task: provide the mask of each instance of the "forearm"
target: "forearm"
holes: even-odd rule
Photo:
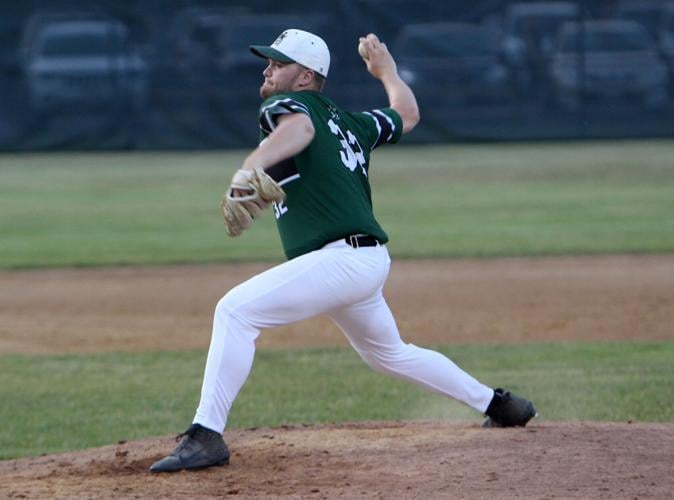
[[[415,96],[409,86],[399,76],[396,63],[384,43],[381,43],[376,35],[371,33],[364,37],[360,37],[358,50],[365,63],[370,74],[381,81],[388,96],[390,107],[397,111],[403,121],[403,134],[411,131],[419,121],[420,117],[419,111]]]
[[[389,100],[390,107],[396,110],[400,115],[403,122],[403,133],[407,133],[413,129],[419,121],[420,117],[419,110],[415,96],[410,88],[400,77],[397,72],[384,76],[381,80]]]
[[[258,168],[265,169],[297,154],[304,150],[312,142],[315,132],[313,125],[310,118],[303,114],[299,113],[282,117],[274,130],[258,147],[249,154],[242,165],[242,169],[253,169]]]

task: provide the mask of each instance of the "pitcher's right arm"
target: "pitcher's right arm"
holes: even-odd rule
[[[377,36],[371,33],[359,39],[359,54],[361,51],[360,46],[362,46],[362,57],[371,75],[381,81],[388,96],[390,107],[398,112],[403,122],[403,133],[409,132],[416,126],[420,119],[419,109],[413,92],[398,74],[395,61],[384,43],[380,42]]]

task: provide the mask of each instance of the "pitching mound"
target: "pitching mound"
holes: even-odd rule
[[[147,470],[151,463],[166,454],[175,444],[170,437],[123,443],[80,452],[1,462],[0,467],[4,494],[16,498],[78,497],[195,498],[236,496],[240,498],[273,497],[350,498],[594,498],[670,498],[674,487],[671,470],[674,459],[674,424],[534,423],[525,429],[482,429],[475,424],[455,424],[428,422],[396,422],[254,429],[226,432],[232,454],[231,465],[198,471],[173,474],[150,474]]]
[[[148,474],[149,465],[170,451],[175,444],[170,437],[118,444],[80,452],[0,462],[0,497],[21,498],[134,498],[274,497],[418,499],[445,498],[671,498],[674,487],[674,424],[547,423],[538,421],[523,429],[482,429],[473,424],[423,423],[375,423],[228,431],[225,435],[233,454],[229,467],[171,475]],[[574,340],[674,340],[674,255],[479,260],[395,261],[385,292],[406,340],[420,344],[475,342],[540,342]],[[229,288],[270,266],[261,264],[14,271],[0,272],[0,353],[56,353],[208,348],[213,305]],[[258,346],[278,348],[347,345],[338,330],[322,317],[264,333]]]

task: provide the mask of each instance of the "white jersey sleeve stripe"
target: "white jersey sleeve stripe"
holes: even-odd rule
[[[389,126],[388,128],[389,134],[386,139],[385,141],[388,142],[393,138],[395,131],[395,124],[392,119],[380,110],[379,111],[378,109],[373,111],[375,114],[385,119]]]
[[[275,100],[260,110],[260,125],[263,131],[269,133],[275,129],[276,125],[275,117],[279,115],[299,112],[310,115],[308,108],[303,104],[288,98]]]
[[[278,182],[278,185],[281,186],[298,179],[300,178],[300,174],[298,173],[293,175],[292,175]]]
[[[369,112],[364,112],[364,113],[372,118],[375,124],[377,131],[377,138],[374,142],[371,147],[371,151],[372,150],[377,146],[380,144],[381,139],[382,129],[378,119],[371,113]]]

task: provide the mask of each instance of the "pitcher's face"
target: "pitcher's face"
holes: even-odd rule
[[[276,94],[298,90],[298,83],[303,71],[307,70],[297,63],[283,63],[269,59],[268,64],[262,75],[266,78],[260,88],[260,96],[264,99]]]

